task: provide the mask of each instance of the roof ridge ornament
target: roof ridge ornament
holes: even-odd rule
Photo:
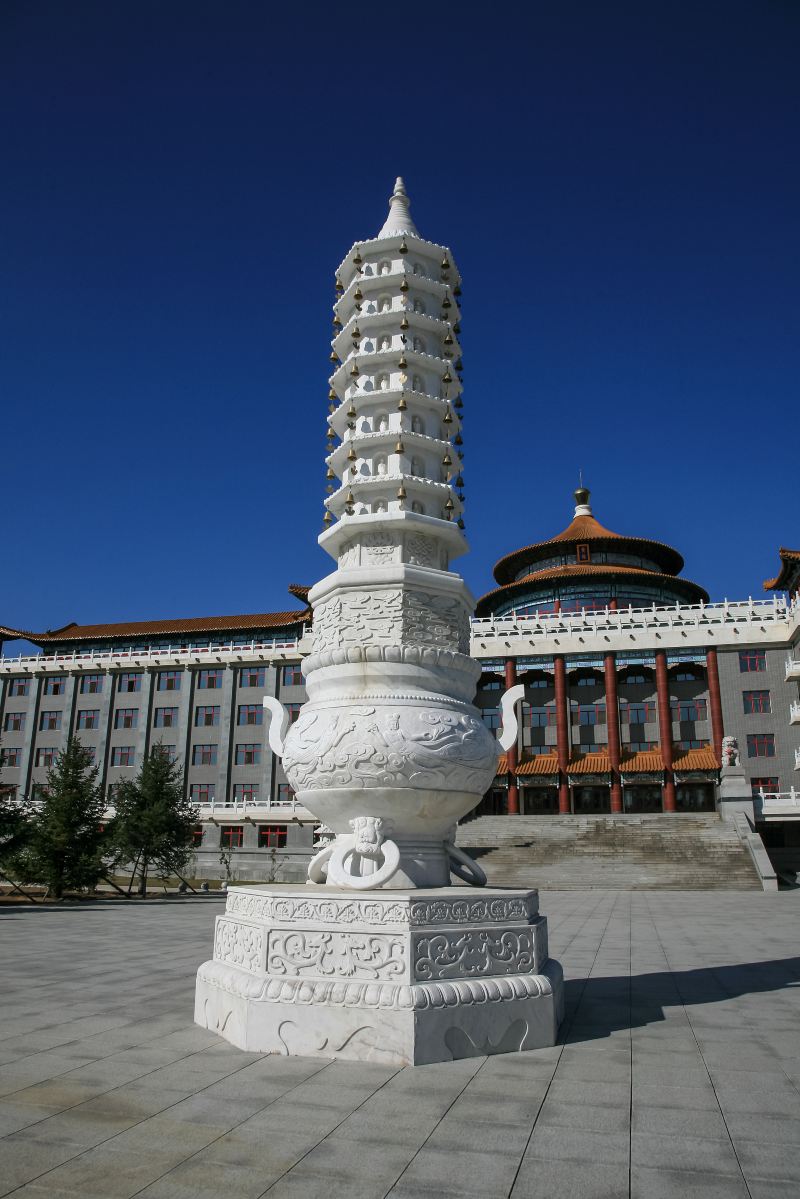
[[[407,234],[419,237],[419,233],[410,214],[410,200],[406,191],[403,178],[398,176],[391,196],[389,200],[389,213],[383,226],[377,235],[379,239],[388,238],[402,234]]]
[[[574,517],[585,516],[592,516],[592,510],[589,502],[590,498],[590,490],[584,487],[581,481],[581,485],[574,491],[574,496],[576,503]]]

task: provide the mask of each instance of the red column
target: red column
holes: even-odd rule
[[[558,769],[558,796],[559,814],[569,814],[571,809],[567,771],[569,760],[569,738],[567,702],[566,669],[564,655],[556,655],[554,659],[555,675],[555,691]]]
[[[706,655],[706,660],[710,710],[713,748],[717,761],[721,766],[722,756],[722,743],[724,731],[719,677],[717,653],[716,648],[708,648]]]
[[[610,806],[612,813],[623,813],[623,802],[620,772],[621,754],[615,653],[607,653],[604,658],[606,713],[609,753],[611,768]]]
[[[676,795],[673,768],[672,720],[671,716],[666,651],[658,650],[655,655],[658,715],[661,754],[665,765],[664,812],[676,812]]]
[[[506,751],[508,771],[507,814],[519,814],[519,789],[516,774],[518,762],[518,745],[516,743]],[[505,684],[507,690],[517,684],[516,664],[514,658],[507,658],[505,664]]]

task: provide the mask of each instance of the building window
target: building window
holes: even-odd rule
[[[646,675],[642,673],[629,673],[620,677],[620,682],[627,685],[641,685],[646,684],[650,681]]]
[[[674,682],[693,682],[698,680],[701,676],[697,671],[688,668],[675,672],[672,676]]]
[[[178,707],[157,707],[154,713],[154,727],[161,728],[174,727],[178,721]]]
[[[501,710],[498,708],[486,708],[481,711],[481,717],[489,730],[498,730],[501,726]]]
[[[217,757],[218,747],[214,744],[194,744],[192,751],[192,765],[199,766],[212,766],[217,764]]]
[[[749,758],[762,756],[775,757],[775,741],[774,734],[770,733],[747,734],[747,752]]]
[[[200,689],[217,689],[222,687],[223,671],[220,669],[201,669],[197,675],[197,687]]]
[[[243,843],[243,825],[225,825],[221,827],[221,846],[226,849],[242,848]]]
[[[4,718],[4,731],[11,732],[19,732],[24,730],[25,720],[25,713],[21,712],[8,712]]]
[[[750,649],[739,651],[739,656],[740,672],[762,672],[766,670],[766,654],[764,650]]]
[[[303,677],[300,663],[293,663],[282,666],[282,684],[285,686],[293,686],[302,685],[303,681]]]
[[[170,763],[174,763],[176,760],[176,746],[173,744],[165,744],[159,741],[156,744],[159,749],[163,752]]]
[[[548,678],[538,678],[526,681],[525,686],[529,688],[547,688],[553,685],[552,681]]]
[[[43,711],[40,716],[39,729],[51,731],[61,729],[62,712],[58,711]]]
[[[138,723],[138,709],[118,709],[115,714],[114,721],[114,729],[132,729],[137,727]]]
[[[302,705],[298,702],[293,702],[285,705],[287,711],[288,711],[291,723],[294,723],[299,717]]]
[[[132,746],[116,746],[112,748],[111,765],[114,767],[133,767],[135,758],[135,748]]]
[[[195,712],[195,727],[218,726],[220,717],[220,706],[197,706]]]
[[[258,848],[282,848],[286,846],[287,838],[287,827],[284,825],[258,825]]]
[[[164,671],[159,672],[157,680],[157,691],[176,691],[180,689],[181,683],[181,672],[176,670]]]
[[[626,703],[624,702],[620,704],[620,720],[623,723],[636,724],[642,724],[654,721],[656,717],[655,708],[655,703],[651,701],[640,703]]]
[[[118,680],[118,692],[138,692],[141,690],[142,672],[127,672],[119,675]]]
[[[193,848],[197,848],[201,847],[203,839],[203,827],[201,826],[195,826],[192,833],[192,844]]]
[[[693,722],[707,719],[707,705],[705,699],[695,699],[697,700],[682,701],[671,704],[671,719],[676,722],[681,721],[681,722],[688,721]]]
[[[766,793],[779,793],[779,779],[775,776],[767,777],[755,777],[751,779],[751,789],[753,797],[757,797],[762,790]]]
[[[29,695],[29,689],[30,679],[26,678],[15,678],[11,680],[9,688],[9,697],[24,697]]]
[[[96,730],[99,726],[99,710],[79,710],[77,714],[76,726],[78,730]]]
[[[606,723],[606,711],[605,704],[583,704],[573,709],[572,714],[573,723],[585,726],[602,725]]]
[[[82,746],[82,748],[87,764],[91,765],[95,765],[97,751],[95,746]]]
[[[277,793],[277,803],[280,805],[292,805],[296,794],[289,784],[284,782],[278,784]]]
[[[52,695],[56,696],[64,694],[66,689],[66,676],[50,676],[45,679],[44,693],[47,695]]]
[[[771,713],[770,691],[766,690],[753,690],[743,692],[743,705],[745,714],[767,714]]]
[[[190,799],[193,803],[205,805],[209,805],[214,801],[215,795],[215,783],[192,783],[189,789]]]
[[[245,782],[234,784],[233,791],[234,801],[239,802],[252,803],[257,801],[259,796],[260,788],[258,783]]]
[[[597,686],[600,684],[600,680],[594,675],[581,675],[575,680],[576,686]]]
[[[554,707],[530,706],[523,703],[522,712],[522,721],[523,727],[548,727],[556,724],[556,712]]]
[[[19,768],[21,751],[19,748],[7,748],[5,749],[0,749],[0,766],[7,768]]]
[[[261,763],[261,745],[256,743],[238,743],[235,748],[235,765],[257,765]]]
[[[494,679],[482,680],[480,684],[480,689],[483,691],[495,691],[504,689],[505,683],[498,678],[492,678]]]
[[[239,686],[243,688],[256,687],[264,687],[265,683],[265,668],[261,667],[245,667],[240,669]]]
[[[706,739],[684,739],[674,743],[674,749],[684,752],[694,749],[709,748],[709,741]]]
[[[261,725],[263,722],[263,706],[256,704],[249,704],[247,705],[239,705],[237,712],[237,725]]]
[[[47,785],[43,783],[34,783],[31,788],[31,798],[36,802],[41,802],[47,797],[48,793]]]
[[[96,674],[82,676],[80,682],[80,694],[98,694],[102,692],[103,688],[103,675]]]
[[[626,751],[635,752],[643,752],[652,751],[657,748],[657,743],[650,741],[630,741],[625,744]]]

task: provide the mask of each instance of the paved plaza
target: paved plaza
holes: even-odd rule
[[[568,1010],[560,1044],[549,1050],[402,1069],[378,1065],[245,1054],[192,1024],[194,970],[210,954],[217,899],[1,911],[3,986],[0,1060],[0,1194],[42,1199],[95,1196],[104,1199],[316,1199],[415,1199],[581,1197],[796,1199],[800,1185],[800,892],[774,893],[543,892],[542,908],[551,921],[551,952],[565,964]]]

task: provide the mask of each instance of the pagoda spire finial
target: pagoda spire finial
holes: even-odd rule
[[[582,516],[592,516],[592,510],[589,502],[590,498],[590,493],[589,489],[584,487],[582,481],[582,471],[579,472],[580,486],[574,491],[574,497],[576,502],[575,513],[575,517]]]
[[[396,180],[393,192],[389,200],[389,213],[383,226],[378,234],[378,238],[388,238],[403,233],[420,237],[410,213],[409,200],[403,178],[398,176]]]

